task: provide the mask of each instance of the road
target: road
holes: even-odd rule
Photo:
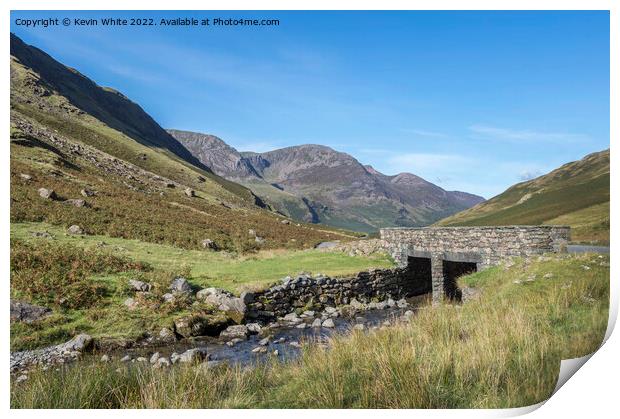
[[[602,246],[580,245],[568,245],[566,250],[570,253],[584,253],[588,252],[606,254],[610,253],[610,246]]]

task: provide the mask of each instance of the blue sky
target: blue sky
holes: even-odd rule
[[[350,153],[361,162],[390,175],[408,170],[448,190],[464,190],[489,198],[515,183],[547,172],[562,164],[609,147],[609,16],[607,12],[228,12],[12,12],[11,31],[67,65],[76,68],[102,86],[112,86],[142,106],[164,127],[215,134],[241,151],[262,151],[305,143],[323,144]],[[27,28],[15,25],[15,19],[50,17],[151,17],[155,18],[194,17],[280,18],[278,27],[87,27]]]

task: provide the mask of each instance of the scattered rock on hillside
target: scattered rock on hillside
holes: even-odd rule
[[[130,280],[129,281],[129,285],[133,290],[141,292],[149,292],[151,289],[151,285],[142,281],[132,279]]]
[[[93,190],[86,189],[82,189],[80,192],[81,195],[85,197],[91,197],[95,195],[96,195],[97,192]]]
[[[248,231],[248,235],[251,236],[256,236],[256,231],[253,229],[249,229]]]
[[[217,250],[218,248],[217,244],[212,240],[210,239],[204,239],[201,243],[203,248],[213,250]]]
[[[191,294],[192,292],[192,288],[188,281],[186,279],[182,277],[178,277],[173,280],[170,285],[169,289],[174,293],[187,294]]]
[[[194,190],[190,188],[186,188],[184,191],[184,192],[186,196],[191,198],[196,196]]]
[[[34,322],[49,316],[53,311],[47,307],[43,307],[20,301],[10,300],[10,320],[19,322],[30,323]]]
[[[54,190],[45,188],[40,188],[38,191],[40,197],[46,199],[55,200],[58,198]]]
[[[70,234],[76,235],[80,235],[84,234],[84,232],[82,228],[80,226],[76,225],[72,225],[68,228],[67,233]]]
[[[87,205],[87,203],[85,200],[81,199],[68,199],[63,202],[65,204],[72,205],[79,208],[88,206]]]
[[[288,225],[290,224],[290,221],[285,219],[283,220],[281,220],[281,224]]]
[[[20,173],[20,178],[24,179],[24,180],[28,181],[32,179],[32,176],[28,174]]]
[[[199,175],[198,177],[197,175],[197,180],[200,182],[204,182],[206,181],[206,177],[205,179],[204,177]]]
[[[139,304],[134,298],[127,298],[124,302],[123,304],[130,310],[133,310],[137,308]]]
[[[261,244],[265,242],[267,240],[262,237],[258,236],[255,237],[255,242],[259,244]]]
[[[49,232],[45,231],[41,232],[31,232],[31,235],[32,237],[41,238],[53,239],[54,237]]]

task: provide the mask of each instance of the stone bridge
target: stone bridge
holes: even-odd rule
[[[504,259],[515,256],[529,256],[551,252],[564,252],[570,237],[570,226],[501,226],[499,227],[435,227],[413,228],[385,228],[380,230],[381,238],[387,242],[391,254],[400,267],[408,267],[414,277],[414,281],[428,282],[432,291],[433,302],[437,303],[445,297],[460,299],[460,292],[456,286],[456,278],[465,274],[481,270],[500,263]]]

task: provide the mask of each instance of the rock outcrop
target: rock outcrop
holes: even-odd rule
[[[10,320],[19,322],[30,323],[40,320],[48,316],[52,313],[52,309],[31,304],[26,302],[11,300],[10,303]]]

